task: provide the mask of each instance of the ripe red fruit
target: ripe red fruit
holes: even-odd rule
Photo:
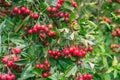
[[[62,52],[66,55],[69,55],[70,53],[68,49],[66,49]]]
[[[31,18],[33,19],[34,18],[34,14],[31,14],[30,17]]]
[[[21,14],[21,10],[19,8],[18,11],[16,12],[19,16]]]
[[[13,74],[11,74],[11,78],[14,80],[15,80],[16,76]]]
[[[118,14],[120,14],[120,8],[118,11]]]
[[[24,12],[26,11],[26,7],[22,6],[24,7],[21,7],[21,11]]]
[[[37,24],[36,27],[39,31],[40,30],[42,29],[42,26],[39,24]]]
[[[71,4],[75,9],[77,7],[77,3],[73,1]]]
[[[79,78],[76,80],[85,80],[83,78]]]
[[[18,47],[14,49],[15,54],[20,54],[21,52],[21,48]]]
[[[53,12],[56,12],[57,10],[56,6],[55,8],[54,6],[52,9]]]
[[[59,14],[60,17],[64,17],[64,13],[62,12],[60,13]]]
[[[42,64],[40,64],[39,67],[40,69],[44,69],[44,65]]]
[[[28,30],[29,35],[30,34],[34,33],[33,32],[32,29]]]
[[[39,68],[40,66],[40,64],[36,64],[36,68]]]
[[[58,3],[56,6],[56,8],[59,8],[57,9],[61,8],[62,5]]]
[[[38,32],[37,28],[33,28],[32,31],[34,33],[38,33]]]
[[[89,47],[88,50],[91,52],[93,49],[93,47]]]
[[[11,76],[9,74],[7,75],[6,76],[7,80],[13,80]]]
[[[19,8],[18,7],[14,7],[13,10],[14,12],[18,12]]]
[[[70,17],[70,14],[69,13],[65,13],[65,17]]]
[[[12,67],[13,66],[13,62],[12,61],[8,61],[7,65],[8,67]]]
[[[74,45],[73,47],[72,45],[69,49],[70,52],[73,52],[75,49]]]
[[[51,25],[50,23],[48,26],[49,29],[52,29],[53,27],[52,23]]]
[[[45,78],[49,76],[48,75],[47,73],[43,73],[43,77]]]
[[[46,39],[46,34],[42,33],[40,33],[40,37],[44,39]]]
[[[51,12],[53,10],[51,9],[53,8],[49,7],[48,6],[47,11]]]
[[[14,57],[13,57],[12,61],[18,61],[19,59],[20,58],[16,56]]]
[[[4,74],[1,75],[1,80],[7,80],[7,76]]]
[[[46,65],[50,64],[49,63],[47,59],[44,61],[45,66]]]
[[[68,22],[69,20],[68,16],[67,18],[66,16],[64,19],[65,22]]]
[[[25,10],[27,11],[23,12],[28,15],[32,12],[28,9]]]
[[[87,74],[84,74],[83,77],[83,79],[87,79],[88,78]]]
[[[39,18],[39,15],[38,14],[34,14],[34,18],[37,19]]]
[[[49,28],[48,27],[44,27],[44,31],[47,32],[49,31]]]
[[[2,62],[5,63],[6,63],[10,60],[9,59],[5,57],[6,58],[2,58]]]
[[[82,63],[79,59],[77,62],[78,66],[79,65]]]
[[[87,78],[92,79],[92,74],[88,74],[87,77]]]

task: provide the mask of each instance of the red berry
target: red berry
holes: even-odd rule
[[[2,58],[2,62],[5,63],[6,63],[10,60],[9,59],[5,57],[6,58]]]
[[[56,6],[55,8],[54,6],[52,9],[53,12],[56,12],[57,10]]]
[[[38,14],[34,14],[34,18],[37,19],[39,18],[39,15]]]
[[[67,18],[66,16],[64,19],[65,22],[68,22],[69,20],[68,16]]]
[[[87,77],[90,79],[92,79],[92,74],[88,74]]]
[[[40,69],[43,69],[44,67],[43,63],[42,65],[41,63],[39,66]]]
[[[18,47],[14,49],[15,54],[20,54],[21,52],[21,48]]]
[[[59,14],[60,17],[64,17],[64,13],[62,12],[60,13]]]
[[[7,80],[7,76],[4,74],[1,75],[1,80]]]
[[[64,50],[63,52],[65,55],[69,55],[70,53],[68,49]]]
[[[42,26],[39,24],[37,24],[36,27],[39,31],[40,30],[42,29]]]
[[[8,67],[12,67],[13,66],[13,62],[12,61],[8,61],[7,65]]]
[[[50,64],[49,63],[47,59],[44,61],[45,66],[46,65]]]
[[[30,14],[32,12],[28,9],[25,9],[27,10],[23,13],[27,14]]]
[[[65,17],[70,17],[70,14],[69,13],[65,13]]]
[[[77,3],[73,1],[71,5],[75,8],[77,7]]]
[[[34,33],[38,33],[38,32],[37,28],[33,28],[32,31]]]
[[[31,18],[33,19],[34,18],[34,14],[31,14],[30,17]]]
[[[83,79],[87,79],[88,78],[86,73],[85,75],[84,73],[83,78]]]
[[[33,32],[32,29],[28,30],[29,35],[30,34],[34,33]]]
[[[36,64],[36,68],[39,68],[40,66],[40,64]]]
[[[11,78],[14,80],[15,80],[16,76],[13,74],[11,74]]]
[[[43,77],[45,78],[49,76],[48,75],[47,73],[43,73]]]
[[[40,37],[44,39],[46,39],[46,34],[42,33],[40,33]]]
[[[76,80],[85,80],[83,78],[79,78]]]
[[[61,8],[62,5],[58,3],[56,6],[56,8],[59,8],[57,9]]]
[[[12,61],[15,62],[13,61],[18,61],[19,59],[20,58],[16,56],[14,57],[13,57]]]
[[[19,8],[18,7],[14,7],[13,10],[14,12],[18,12]]]
[[[18,11],[16,12],[19,16],[21,14],[21,10],[19,8]]]
[[[22,6],[24,7],[21,7],[21,11],[24,12],[26,11],[26,7]]]
[[[49,7],[48,6],[47,11],[51,12],[53,10],[51,9],[53,8]]]

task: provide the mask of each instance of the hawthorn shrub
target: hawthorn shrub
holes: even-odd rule
[[[0,0],[0,80],[120,80],[120,49],[119,45],[120,39],[119,41],[120,33],[120,0]]]

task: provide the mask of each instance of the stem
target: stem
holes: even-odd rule
[[[18,33],[22,28],[25,23],[29,18],[29,16],[27,16],[23,21],[16,31],[14,32],[17,33]]]

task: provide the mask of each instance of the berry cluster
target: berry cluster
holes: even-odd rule
[[[112,37],[117,37],[115,36],[120,37],[120,29],[118,28],[116,28],[115,31],[112,32]]]
[[[35,13],[30,13],[33,12],[29,9],[23,6],[21,8],[15,7],[13,8],[13,12],[17,14],[22,16],[23,17],[27,16],[25,15],[30,15],[30,18],[34,19],[38,19],[39,17],[39,15]]]
[[[64,55],[68,57],[68,58],[72,56],[77,57],[82,57],[86,55],[88,51],[92,51],[94,49],[92,47],[86,48],[84,49],[73,46],[70,47],[63,50]]]
[[[111,48],[113,52],[118,53],[118,50],[115,49],[120,47],[119,46],[118,44],[111,44],[110,48]]]
[[[21,59],[16,55],[21,53],[21,49],[20,48],[16,48],[14,49],[13,49],[9,52],[14,54],[12,55],[8,54],[6,55],[2,58],[2,62],[7,65],[7,67],[20,71],[22,71],[22,67],[18,65],[17,65],[13,62],[19,61]]]
[[[46,59],[43,64],[36,64],[36,68],[38,69],[42,69],[43,71],[43,75],[42,73],[41,77],[45,78],[49,76],[51,74],[49,70],[50,70],[51,65],[47,59]]]
[[[53,7],[49,7],[48,6],[47,11],[50,12],[49,16],[51,17],[64,18],[64,21],[67,22],[69,21],[70,14],[69,13],[65,13],[61,11],[58,11],[58,8],[59,10],[62,6],[64,2],[64,0],[58,0],[58,2],[55,7],[51,8]],[[74,2],[72,5],[75,6],[76,6]]]
[[[81,77],[76,80],[92,80],[92,74],[83,74],[82,77]]]
[[[47,10],[49,12],[54,13],[58,11],[62,6],[64,2],[64,0],[58,0],[58,2],[55,7],[48,7]]]
[[[60,56],[61,58],[61,53],[59,51],[55,50],[49,50],[48,53],[49,54],[51,58],[58,59]]]
[[[41,42],[42,40],[44,44],[45,42],[45,45],[48,45],[48,42],[44,41],[48,38],[47,37],[55,38],[56,36],[56,32],[52,30],[53,26],[54,25],[50,24],[47,26],[38,24],[37,23],[35,27],[28,30],[28,32],[30,35],[34,33],[34,34],[38,34],[41,40]]]
[[[15,80],[16,78],[16,76],[14,74],[10,73],[7,74],[3,73],[0,75],[0,80]]]
[[[105,22],[107,23],[111,23],[113,21],[105,16],[104,16],[102,17]]]

